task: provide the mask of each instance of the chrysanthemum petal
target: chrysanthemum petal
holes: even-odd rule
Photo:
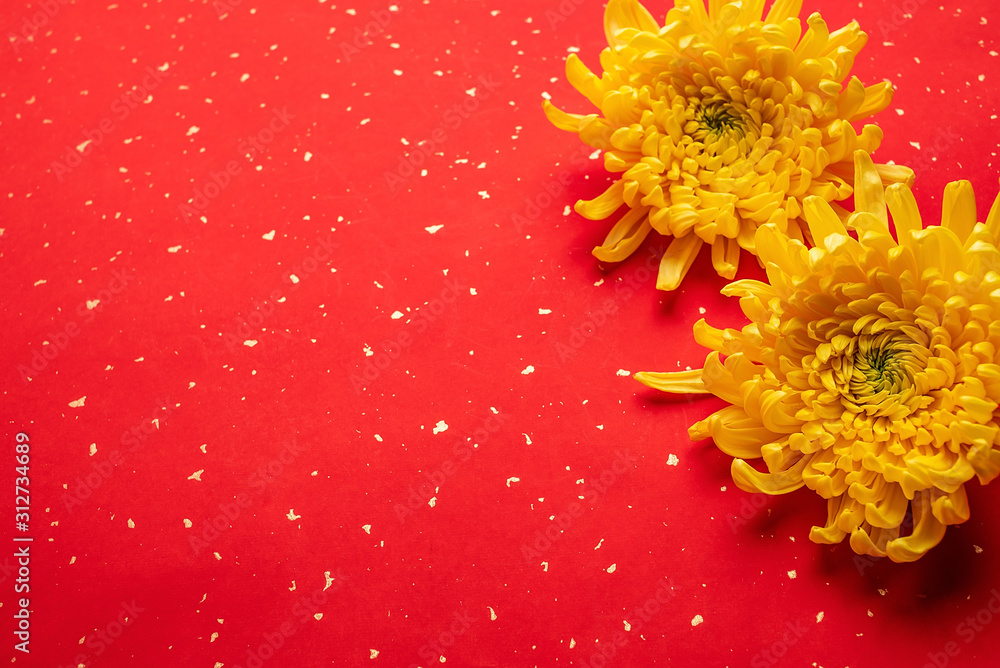
[[[911,190],[903,184],[893,184],[886,189],[885,194],[888,207],[892,215],[894,225],[897,233],[897,237],[901,240],[907,237],[909,233],[918,231],[923,228],[922,218]]]
[[[857,121],[866,119],[883,110],[891,104],[894,94],[894,90],[892,86],[889,82],[882,82],[866,88],[864,100],[861,106],[857,108],[853,114],[849,117],[849,121]]]
[[[709,436],[713,438],[720,450],[731,456],[744,459],[749,458],[758,458],[762,456],[761,450],[762,446],[774,440],[778,436],[766,428],[757,421],[749,417],[741,408],[730,406],[720,410],[707,418]]]
[[[847,231],[843,222],[826,201],[819,197],[811,196],[803,200],[804,215],[807,221],[815,243],[819,245],[826,245],[828,240],[834,237],[847,237]]]
[[[941,226],[954,232],[963,245],[977,223],[976,210],[976,203],[971,182],[964,180],[949,183],[945,188],[942,213]]]
[[[802,0],[775,0],[768,13],[764,22],[774,24],[783,22],[785,19],[798,16],[801,10],[802,4]]]
[[[884,184],[890,184],[899,183],[904,184],[909,187],[913,186],[915,179],[915,175],[912,169],[908,167],[898,165],[880,164],[876,164],[876,168],[881,179]]]
[[[639,372],[633,375],[634,379],[647,386],[664,392],[681,394],[692,393],[709,393],[702,379],[702,369],[693,370],[677,372]]]
[[[740,247],[736,239],[722,237],[712,245],[712,258],[713,266],[718,274],[723,277],[729,279],[733,279],[739,266]]]
[[[648,208],[630,209],[616,224],[605,240],[603,245],[594,248],[592,252],[595,257],[604,262],[620,262],[624,260],[636,250],[652,229],[648,221]]]
[[[665,252],[660,263],[656,287],[661,290],[670,291],[678,287],[691,267],[704,241],[693,234],[689,234],[685,237],[675,238]]]
[[[760,492],[772,495],[785,494],[801,488],[804,484],[802,472],[810,457],[804,456],[784,471],[765,473],[759,472],[742,459],[734,459],[731,468],[731,473],[734,481],[740,489],[750,492]]]
[[[1000,243],[1000,194],[999,192],[992,206],[986,222],[986,226],[990,233],[999,245]]]
[[[885,198],[885,189],[872,160],[868,153],[861,151],[855,151],[854,155],[855,169],[855,188],[854,192],[855,204],[855,211],[866,211],[878,217],[885,224],[885,233],[888,234],[888,222]]]
[[[617,33],[621,30],[628,28],[633,28],[643,31],[655,32],[659,31],[659,25],[646,8],[636,0],[609,0],[606,7],[604,23],[606,36],[609,46],[614,47],[626,44],[626,42],[618,37]]]
[[[600,108],[603,97],[603,91],[601,87],[601,79],[590,71],[576,54],[571,53],[566,60],[566,72],[567,80],[596,107]]]
[[[592,220],[600,220],[608,217],[624,204],[623,194],[624,190],[624,182],[619,180],[608,187],[605,192],[591,200],[579,200],[574,207],[578,214]]]
[[[568,113],[563,111],[554,105],[548,100],[543,100],[543,110],[546,116],[557,128],[568,131],[575,132],[579,131],[581,120],[586,117],[582,115]]]
[[[945,534],[946,526],[935,518],[932,511],[929,492],[922,492],[917,495],[911,503],[914,525],[912,533],[908,536],[901,537],[889,542],[886,552],[891,560],[898,563],[911,562],[921,557],[930,549],[939,544]]]

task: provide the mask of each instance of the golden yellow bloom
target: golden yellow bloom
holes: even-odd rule
[[[585,115],[567,113],[544,101],[545,114],[558,128],[579,133],[583,142],[604,151],[604,167],[622,177],[594,200],[577,202],[575,211],[592,220],[608,218],[625,204],[629,208],[594,253],[601,261],[618,262],[629,256],[652,230],[675,237],[661,261],[657,287],[667,291],[678,287],[704,242],[712,245],[713,266],[722,277],[734,278],[742,248],[755,253],[754,234],[759,226],[769,222],[793,238],[803,239],[802,199],[816,195],[829,203],[852,195],[854,149],[874,151],[883,139],[880,128],[867,124],[858,135],[850,122],[867,118],[888,106],[894,89],[886,82],[865,87],[857,77],[847,78],[857,53],[868,40],[855,21],[832,34],[818,13],[810,15],[804,36],[798,16],[803,0],[776,0],[762,20],[764,0],[709,0],[708,10],[701,0],[676,0],[662,28],[637,0],[609,0],[604,18],[609,47],[600,54],[603,75],[597,77],[572,53],[566,61],[567,78],[601,113]],[[905,167],[878,166],[884,181],[912,183],[913,172]]]
[[[731,404],[690,428],[691,439],[713,438],[720,450],[734,457],[732,476],[744,491],[782,494],[807,486],[829,501],[826,525],[812,528],[809,538],[818,543],[838,543],[848,534],[854,551],[900,562],[916,560],[942,539],[947,525],[964,522],[970,516],[964,484],[974,476],[984,485],[1000,474],[1000,196],[985,223],[978,223],[971,183],[959,180],[946,187],[941,225],[924,228],[910,188],[899,183],[885,190],[867,153],[856,152],[855,206],[849,222],[858,232],[855,240],[831,206],[820,197],[805,198],[804,211],[816,248],[786,238],[775,223],[762,226],[756,234],[757,248],[771,285],[749,279],[731,283],[722,292],[737,297],[750,323],[740,329],[718,330],[700,320],[694,327],[696,341],[712,349],[702,370],[676,373],[635,375],[644,384],[669,392],[709,392]],[[763,457],[767,472],[759,472],[744,460]],[[890,233],[886,206],[894,221],[898,243]]]

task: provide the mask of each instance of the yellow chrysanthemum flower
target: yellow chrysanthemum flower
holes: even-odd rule
[[[816,248],[788,239],[773,222],[756,232],[757,248],[771,285],[750,279],[731,283],[722,292],[741,298],[740,307],[751,322],[741,329],[718,330],[700,320],[694,327],[696,341],[712,349],[703,369],[687,372],[635,375],[642,383],[669,392],[709,392],[731,404],[690,428],[691,439],[713,438],[719,449],[734,457],[732,476],[745,491],[784,494],[805,486],[829,500],[826,526],[813,528],[809,538],[818,543],[838,543],[848,534],[854,551],[900,562],[916,560],[942,539],[947,525],[961,523],[970,517],[964,484],[974,476],[984,485],[1000,474],[1000,196],[985,223],[978,223],[971,183],[959,180],[946,187],[941,225],[923,229],[917,205],[907,185],[891,185],[885,192],[869,155],[859,151],[856,160],[855,212],[849,219],[859,238],[853,238],[833,208],[820,197],[805,198],[804,211]],[[768,472],[759,472],[744,460],[762,457]],[[898,243],[889,230],[886,204],[893,217]]]
[[[883,139],[880,128],[867,124],[858,135],[850,122],[867,118],[888,106],[894,89],[886,81],[866,88],[856,76],[845,82],[857,54],[868,38],[855,21],[832,34],[819,14],[810,15],[804,36],[798,16],[803,0],[776,0],[762,20],[764,0],[709,0],[708,10],[701,0],[676,0],[662,28],[637,0],[609,0],[604,18],[609,47],[601,53],[602,76],[596,76],[572,53],[565,62],[569,82],[600,110],[600,114],[579,115],[564,112],[545,100],[545,114],[558,128],[575,132],[590,146],[604,150],[604,166],[622,177],[594,200],[577,202],[575,211],[592,220],[608,218],[624,205],[629,207],[594,255],[604,262],[618,262],[628,257],[652,230],[675,237],[662,259],[656,287],[667,291],[678,287],[704,242],[712,245],[713,266],[723,277],[734,278],[742,248],[755,253],[754,234],[759,225],[770,223],[793,238],[803,239],[802,199],[815,195],[830,203],[852,195],[854,149],[874,151]],[[884,181],[912,183],[913,172],[905,167],[879,165],[879,173]]]

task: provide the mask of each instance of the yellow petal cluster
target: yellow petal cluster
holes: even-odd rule
[[[669,392],[709,392],[731,404],[690,428],[691,439],[713,438],[719,449],[734,457],[731,475],[744,491],[782,494],[806,487],[828,500],[827,523],[812,528],[809,538],[818,543],[838,543],[848,536],[854,552],[905,562],[919,558],[942,539],[946,528],[970,517],[964,484],[975,477],[984,485],[1000,474],[1000,196],[984,223],[978,222],[972,186],[967,180],[950,183],[945,190],[941,223],[925,228],[909,187],[899,183],[885,189],[868,154],[855,153],[855,209],[846,224],[822,196],[807,197],[802,205],[815,248],[785,237],[777,223],[766,223],[756,232],[756,245],[770,284],[752,280],[731,282],[723,293],[737,297],[750,323],[740,329],[716,329],[700,320],[694,327],[695,339],[712,350],[702,370],[678,373],[635,375],[644,384]],[[763,458],[764,472],[745,461]],[[890,232],[889,212],[897,235]]]
[[[764,0],[707,0],[676,0],[662,27],[637,0],[609,0],[604,17],[608,46],[601,54],[602,75],[593,74],[574,53],[566,61],[567,80],[601,112],[584,115],[563,112],[546,100],[543,110],[556,127],[577,133],[590,146],[603,150],[605,168],[621,177],[600,196],[576,204],[576,212],[592,220],[604,219],[627,207],[594,255],[606,263],[628,258],[652,230],[675,238],[662,259],[656,287],[667,291],[678,287],[704,243],[711,244],[713,265],[720,275],[732,279],[737,269],[741,247],[755,254],[755,231],[767,223],[794,239],[809,238],[802,217],[804,199],[814,195],[829,203],[852,196],[854,150],[874,151],[883,139],[880,128],[866,124],[859,134],[850,123],[870,117],[890,104],[893,89],[887,82],[866,86],[849,72],[867,37],[855,21],[832,33],[818,13],[811,14],[804,35],[798,16],[803,0],[775,0],[764,17]],[[903,167],[880,165],[877,170],[884,181],[912,183],[913,171]]]

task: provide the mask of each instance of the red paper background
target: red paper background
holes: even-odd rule
[[[703,255],[678,293],[658,294],[647,266],[663,240],[651,240],[633,259],[603,274],[589,252],[609,228],[563,209],[606,188],[608,177],[573,135],[552,128],[539,109],[543,91],[565,110],[584,111],[588,103],[564,81],[562,58],[574,48],[592,68],[603,45],[602,4],[578,0],[397,3],[298,0],[221,2],[96,2],[5,2],[0,55],[0,257],[5,483],[13,497],[14,434],[31,437],[31,655],[13,651],[15,559],[1,560],[3,651],[28,666],[431,666],[445,660],[455,666],[599,666],[602,647],[609,666],[772,666],[982,665],[1000,649],[992,606],[1000,611],[998,489],[970,485],[972,517],[918,564],[900,565],[857,558],[847,547],[809,543],[808,528],[826,518],[823,502],[806,491],[780,498],[754,498],[732,485],[728,459],[708,443],[689,443],[685,428],[718,406],[714,400],[661,399],[621,373],[697,366],[705,355],[689,334],[701,311],[716,326],[738,326],[742,317]],[[856,17],[872,36],[853,72],[869,83],[888,77],[899,88],[894,106],[877,117],[887,137],[877,158],[914,165],[925,221],[936,221],[944,184],[959,177],[973,181],[983,216],[997,191],[999,9],[987,0],[952,3],[810,1],[802,15],[820,9],[833,29]],[[181,207],[207,188],[211,200],[192,218]],[[13,498],[1,523],[8,547],[13,533]],[[262,144],[251,162],[243,156],[249,136]],[[138,104],[122,97],[139,85],[149,87]],[[740,276],[761,275],[746,257]],[[667,3],[649,5],[662,18]]]

